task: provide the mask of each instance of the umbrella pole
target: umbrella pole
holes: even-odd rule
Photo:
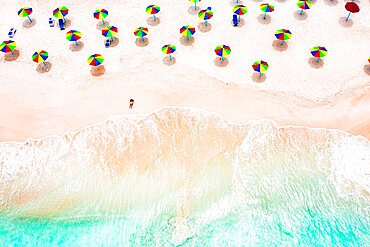
[[[188,42],[190,38],[189,37],[188,35],[186,39],[187,39],[187,40]]]
[[[301,9],[300,15],[304,14],[303,13],[303,9]]]
[[[350,11],[346,19],[346,21],[348,21],[351,13]]]
[[[238,15],[238,22],[240,22],[240,15]]]
[[[155,23],[156,21],[156,17],[153,13],[153,19]]]
[[[259,72],[260,76],[259,74],[259,78],[261,78],[262,74],[263,73]]]
[[[317,57],[316,62],[319,62],[320,58],[318,58]]]
[[[280,44],[283,45],[284,44],[284,40],[282,40]]]
[[[30,17],[28,16],[27,16],[30,22],[31,24],[32,22],[32,21]]]
[[[63,18],[64,22],[66,22],[65,17],[64,19],[64,15]]]
[[[44,67],[46,67],[46,63],[44,61],[43,63]]]
[[[172,59],[171,54],[169,54],[170,62]]]
[[[262,19],[266,19],[266,14],[267,12],[264,13],[264,18]]]
[[[196,10],[196,0],[195,3],[194,1],[195,5],[194,10]]]
[[[103,18],[102,21],[103,26],[105,23]]]
[[[78,42],[76,40],[75,42],[78,47]]]
[[[222,63],[224,61],[224,57],[222,55],[221,59]]]
[[[11,51],[11,54],[14,55],[14,53],[15,52]]]
[[[142,42],[144,42],[144,36],[140,37],[142,38]]]
[[[207,26],[207,20],[205,20],[205,26]]]

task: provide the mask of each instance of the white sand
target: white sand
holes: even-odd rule
[[[245,2],[250,11],[243,17],[245,24],[242,28],[234,28],[231,24],[232,11],[229,1],[216,1],[204,0],[199,4],[202,9],[211,6],[215,14],[211,20],[212,30],[206,33],[195,32],[195,43],[191,46],[180,45],[179,27],[189,24],[197,27],[201,20],[196,16],[190,15],[187,10],[191,3],[187,1],[155,1],[161,8],[161,23],[154,27],[147,25],[145,7],[155,2],[141,1],[113,0],[103,4],[85,0],[76,1],[66,0],[60,3],[65,4],[70,10],[68,17],[73,24],[64,31],[49,27],[48,20],[58,3],[46,0],[17,3],[1,0],[0,14],[3,18],[0,24],[1,39],[7,40],[6,34],[11,27],[18,27],[15,39],[21,54],[16,62],[5,62],[1,53],[0,102],[0,141],[22,141],[30,137],[36,138],[77,129],[117,114],[147,113],[165,106],[190,106],[217,112],[235,122],[243,122],[251,119],[270,118],[281,124],[303,125],[313,127],[337,128],[370,137],[370,78],[362,70],[370,54],[370,5],[368,1],[361,1],[361,12],[350,15],[354,26],[346,28],[339,25],[339,19],[347,15],[342,1],[336,6],[329,6],[319,0],[308,12],[307,20],[296,20],[293,13],[298,9],[294,1],[274,2],[276,12],[270,13],[271,23],[267,25],[260,24],[257,18],[261,13],[258,0]],[[104,38],[96,27],[97,20],[91,14],[102,6],[110,12],[107,21],[118,27],[120,43],[114,48],[104,49]],[[31,59],[32,52],[42,48],[50,53],[48,61],[53,65],[49,73],[39,74],[35,71],[37,66]],[[105,58],[106,74],[100,77],[92,77],[86,59],[92,53],[101,53]],[[293,34],[288,50],[280,52],[273,49],[274,33],[279,28],[288,28]],[[324,68],[314,69],[308,63],[310,48],[317,45],[325,46],[330,53],[324,58]],[[270,65],[265,82],[256,84],[251,78],[253,71],[250,64],[259,59],[267,60]],[[221,68],[214,65],[214,48],[221,44],[228,44],[232,49],[227,67]],[[69,51],[70,42],[65,39],[65,33],[72,28],[82,32],[84,47],[80,52]],[[17,10],[25,5],[32,5],[34,12],[31,17],[37,20],[36,25],[28,29],[22,27],[23,19],[17,16]],[[169,43],[176,44],[176,64],[169,66],[163,64],[161,46]],[[135,46],[134,28],[146,25],[149,29],[149,45],[145,47]],[[134,110],[128,110],[129,98],[135,98]]]

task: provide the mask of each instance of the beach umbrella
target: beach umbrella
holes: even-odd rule
[[[289,40],[291,38],[292,34],[289,30],[285,29],[280,29],[275,32],[275,37],[279,40],[281,40],[281,44],[283,44],[285,40]]]
[[[66,39],[70,41],[75,41],[77,46],[78,44],[78,42],[77,42],[82,36],[80,31],[75,30],[71,30],[67,32],[66,35]]]
[[[93,14],[94,18],[100,20],[102,20],[103,25],[104,24],[104,20],[108,15],[108,11],[105,9],[100,9],[96,10]]]
[[[135,36],[141,37],[143,42],[144,42],[144,35],[145,37],[148,33],[148,28],[144,27],[138,27],[140,28],[136,28],[134,32]]]
[[[240,16],[246,14],[248,11],[247,7],[243,5],[235,5],[233,8],[233,12],[238,15],[238,20],[240,23]]]
[[[5,53],[12,52],[10,53],[14,54],[13,52],[16,47],[16,42],[11,40],[7,40],[9,41],[3,41],[0,45],[0,50]]]
[[[53,16],[59,19],[62,18],[63,18],[64,22],[65,21],[65,17],[68,13],[69,12],[68,8],[64,6],[61,6],[57,8],[53,11]]]
[[[368,61],[370,64],[370,58],[369,56]]]
[[[222,61],[224,61],[224,57],[229,55],[231,52],[231,50],[229,46],[225,45],[220,45],[216,47],[214,51],[215,51],[216,55],[221,57],[222,59]]]
[[[33,12],[32,8],[27,6],[28,7],[24,7],[22,8],[18,11],[18,15],[21,17],[26,17],[28,18],[30,22],[32,22],[31,18],[28,16]]]
[[[37,63],[43,63],[45,67],[46,65],[45,61],[48,59],[48,52],[47,52],[43,50],[38,50],[40,51],[36,51],[32,56],[32,60]]]
[[[156,15],[159,11],[160,13],[160,7],[156,5],[149,5],[146,9],[146,11],[148,14],[152,14],[153,16],[154,21],[156,21],[156,18],[155,13]]]
[[[90,56],[89,57],[87,61],[89,65],[94,66],[98,66],[102,64],[104,60],[103,56],[99,54],[94,54]]]
[[[172,59],[171,54],[176,51],[176,46],[175,46],[171,44],[167,44],[169,45],[164,45],[161,50],[163,50],[161,51],[165,54],[168,54],[171,61]]]
[[[211,11],[211,7],[208,7],[207,9],[199,11],[198,16],[201,19],[205,21],[205,25],[207,26],[207,20],[211,19],[213,16],[213,12]]]
[[[200,2],[202,0],[188,0],[193,3],[194,3],[194,10],[196,10],[196,6],[197,2]]]
[[[301,10],[300,15],[304,14],[303,13],[303,10],[308,9],[309,9],[313,6],[312,5],[311,1],[307,0],[299,0],[297,1],[297,5]]]
[[[260,73],[260,78],[262,75],[262,73],[268,70],[269,66],[267,62],[262,60],[257,60],[259,61],[255,61],[252,65],[252,67],[255,71]]]
[[[311,49],[310,51],[313,57],[317,58],[317,62],[318,61],[322,58],[326,56],[328,52],[326,48],[321,46],[316,46],[312,48]]]
[[[187,40],[189,40],[189,37],[193,35],[196,32],[194,27],[189,25],[185,25],[187,26],[183,26],[180,30],[180,34],[182,34],[182,35],[187,37]]]
[[[265,3],[260,5],[260,9],[265,12],[264,15],[264,19],[266,19],[266,16],[267,12],[273,12],[274,10],[274,6],[268,3]]]
[[[360,9],[358,5],[354,2],[347,2],[345,5],[346,10],[349,11],[348,15],[346,19],[346,21],[348,21],[351,13],[356,13],[360,11]]]
[[[108,26],[102,29],[102,35],[108,38],[114,39],[113,38],[118,32],[118,28],[114,26]]]

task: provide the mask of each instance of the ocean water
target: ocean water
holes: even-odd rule
[[[279,128],[275,123],[269,120],[252,121],[242,125],[231,124],[216,114],[190,109],[168,108],[143,116],[128,117],[116,116],[105,122],[92,125],[74,133],[21,143],[0,143],[0,246],[370,246],[370,142],[364,138],[333,130],[292,127]]]

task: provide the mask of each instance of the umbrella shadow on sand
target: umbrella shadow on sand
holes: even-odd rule
[[[43,63],[39,63],[36,69],[37,72],[40,73],[40,74],[49,72],[52,66],[53,65],[49,62],[45,62]]]
[[[71,26],[71,20],[67,18],[66,17],[65,24],[65,28],[67,28]],[[59,23],[60,22],[55,22],[57,23],[57,27],[60,28]]]
[[[195,38],[193,36],[189,37],[183,36],[180,38],[180,43],[185,46],[190,46],[195,42]]]
[[[157,16],[155,21],[153,16],[150,17],[147,19],[147,24],[153,26],[158,26],[156,25],[160,24],[160,18],[158,17]]]
[[[348,28],[353,26],[353,20],[351,19],[346,20],[346,17],[340,17],[338,23],[339,21],[339,24],[343,27]]]
[[[25,28],[29,28],[33,27],[36,23],[36,19],[31,18],[32,22],[31,22],[27,19],[23,21],[22,26]]]
[[[256,73],[258,72],[254,73],[253,73],[251,77],[251,79],[255,82],[260,83],[265,81],[267,77],[266,76],[265,74],[260,75],[260,73]]]
[[[363,69],[366,74],[370,76],[370,64],[366,64],[368,65],[364,65]]]
[[[166,65],[170,66],[176,63],[176,58],[174,57],[173,56],[171,60],[168,56],[167,56],[163,58],[163,63]]]
[[[336,6],[338,4],[338,0],[324,0],[324,3],[329,6]]]
[[[283,42],[280,40],[274,40],[272,44],[273,48],[278,51],[284,51],[288,49],[288,44],[287,42]]]
[[[106,27],[110,25],[110,23],[106,21],[104,23],[101,21],[96,24],[96,28],[99,30],[101,30]]]
[[[198,6],[195,8],[193,7],[195,6],[192,6],[188,8],[188,12],[192,15],[197,15],[199,13],[200,9]]]
[[[13,52],[13,54],[10,52],[6,53],[4,56],[4,60],[9,62],[14,61],[20,56],[20,51],[17,49],[16,48]]]
[[[105,72],[106,70],[104,65],[99,65],[101,66],[95,66],[91,68],[90,72],[92,76],[97,77],[102,76]]]
[[[309,65],[313,68],[318,69],[318,68],[322,68],[324,64],[324,61],[322,59],[316,60],[318,59],[314,57],[310,57],[308,60]]]
[[[149,40],[145,37],[144,36],[144,41],[142,38],[138,38],[135,40],[135,44],[140,47],[144,47],[148,45],[149,44]]]
[[[244,26],[245,24],[245,20],[244,19],[240,19],[239,23],[238,21],[238,26],[235,27],[239,27],[239,28]],[[233,22],[231,21],[232,26],[233,24]]]
[[[78,42],[78,44],[77,44],[74,42],[69,45],[69,50],[73,51],[74,52],[81,51],[84,47],[84,43],[82,42]]]
[[[113,37],[111,42],[110,47],[116,47],[119,43],[120,41],[118,37]]]
[[[222,62],[222,59],[223,58],[217,57],[214,59],[214,64],[218,67],[225,67],[229,64],[229,60],[226,58],[225,57]]]
[[[276,0],[276,2],[286,2],[288,0]]]
[[[301,10],[298,10],[294,12],[294,15],[295,19],[300,20],[306,20],[308,17],[308,15],[304,10],[301,15]]]
[[[202,32],[207,32],[211,30],[212,29],[212,25],[211,23],[207,23],[207,24],[206,26],[205,22],[203,22],[198,25],[198,30]]]
[[[270,15],[266,15],[265,19],[264,16],[264,14],[262,14],[257,17],[257,18],[259,22],[259,23],[264,24],[269,24],[271,21],[271,17]]]

